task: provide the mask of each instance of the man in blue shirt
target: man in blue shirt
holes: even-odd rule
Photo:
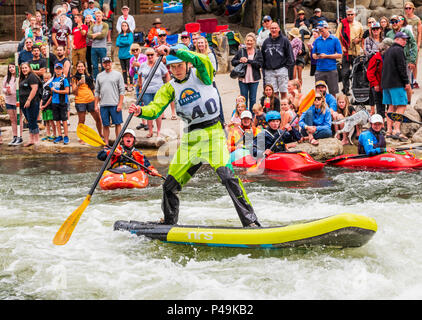
[[[339,92],[338,81],[337,64],[336,60],[342,58],[342,51],[341,44],[338,38],[331,34],[329,30],[329,24],[325,21],[320,21],[318,26],[321,36],[314,41],[312,52],[312,56],[317,62],[315,76],[315,81],[323,80],[328,85],[329,93],[335,96]]]

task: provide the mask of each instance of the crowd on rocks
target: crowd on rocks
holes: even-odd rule
[[[319,8],[314,9],[314,16],[306,18],[303,10],[298,10],[294,27],[283,33],[270,16],[264,16],[261,29],[256,33],[248,33],[231,61],[233,78],[238,78],[239,96],[235,102],[232,119],[225,119],[222,111],[220,117],[228,136],[229,148],[235,148],[233,136],[242,135],[251,127],[256,138],[262,130],[268,136],[280,129],[286,132],[285,149],[291,144],[307,141],[316,146],[321,138],[336,137],[345,145],[352,142],[342,120],[360,112],[351,82],[354,66],[361,57],[365,57],[366,75],[370,89],[368,96],[371,115],[378,114],[382,117],[387,137],[403,141],[408,139],[400,130],[400,122],[394,122],[386,116],[386,110],[403,114],[411,100],[412,90],[420,88],[417,82],[417,62],[422,33],[421,19],[414,14],[415,7],[412,2],[405,2],[403,16],[382,17],[379,21],[369,17],[367,27],[355,20],[355,9],[347,9],[345,17],[337,22],[337,28],[333,30]],[[56,12],[49,28],[46,19],[46,12],[41,9],[33,15],[29,12],[22,26],[23,37],[18,57],[18,66],[11,63],[3,83],[3,92],[12,126],[13,138],[9,145],[22,145],[22,117],[17,121],[17,104],[25,117],[29,131],[29,140],[23,146],[32,146],[41,140],[69,144],[68,123],[71,105],[69,95],[74,95],[74,105],[80,123],[84,123],[87,111],[94,118],[98,132],[108,145],[111,125],[114,125],[116,137],[121,130],[123,99],[126,92],[132,92],[138,98],[145,80],[158,58],[156,48],[167,44],[169,33],[158,18],[149,31],[143,47],[134,40],[135,21],[127,6],[121,7],[121,15],[117,17],[113,4],[89,1],[65,1]],[[179,41],[188,49],[208,56],[215,71],[218,67],[214,49],[200,32],[189,33],[185,31],[179,35]],[[160,87],[173,78],[164,58],[143,97],[141,104],[149,105]],[[310,62],[310,76],[315,78],[315,93],[306,111],[300,110],[308,95],[303,89],[304,67]],[[107,53],[113,26],[119,33],[114,44],[118,50],[121,72],[115,70],[112,59]],[[148,131],[147,138],[153,137],[153,127],[159,136],[162,116],[154,120],[141,120],[136,129]],[[171,120],[177,120],[176,105],[171,102]],[[45,135],[40,139],[40,122],[44,122]],[[260,83],[263,88],[263,97],[256,97]],[[360,124],[355,126],[358,137],[362,128]],[[278,121],[278,126],[270,126],[274,119]]]

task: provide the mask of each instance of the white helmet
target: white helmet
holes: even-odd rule
[[[246,118],[248,118],[252,119],[253,117],[252,118],[252,113],[250,111],[246,110],[241,113],[241,117],[240,117],[241,119]]]
[[[134,130],[132,129],[126,129],[123,135],[123,136],[128,133],[132,135],[134,138],[135,139],[136,139],[136,135]]]
[[[382,116],[378,114],[375,114],[371,116],[370,121],[371,124],[376,123],[384,123]]]

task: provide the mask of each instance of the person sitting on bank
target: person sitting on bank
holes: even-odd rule
[[[251,150],[251,154],[255,157],[260,158],[265,157],[273,153],[288,151],[289,148],[296,146],[295,142],[301,140],[301,135],[298,130],[294,128],[289,124],[285,124],[284,128],[280,128],[281,121],[281,117],[279,112],[275,111],[269,111],[266,116],[266,122],[268,123],[268,127],[258,134],[253,140],[253,144]],[[277,143],[274,145],[275,141]]]
[[[254,125],[252,120],[253,118],[251,111],[246,110],[241,113],[241,121],[240,126],[237,126],[230,130],[228,139],[227,139],[229,151],[232,152],[239,148],[250,149],[253,139],[261,130]]]
[[[395,149],[390,147],[386,147],[386,143],[385,136],[381,132],[384,126],[384,122],[382,116],[378,114],[371,115],[370,121],[371,127],[360,134],[358,142],[358,154],[365,154],[369,156],[379,154],[386,152],[390,153],[394,153]]]
[[[332,137],[332,132],[331,128],[332,120],[330,110],[327,106],[325,100],[323,96],[320,92],[316,92],[314,104],[305,112],[301,115],[299,123],[301,130],[301,134],[305,137],[304,139],[309,141],[312,145],[318,145],[319,143],[318,139]]]
[[[150,170],[151,175],[159,175],[158,171],[155,168],[150,162],[146,156],[139,150],[135,148],[136,135],[133,129],[126,129],[120,144],[116,149],[110,161],[110,168],[114,169],[115,168],[126,165],[135,169],[140,170],[145,170],[141,167],[140,167],[129,159],[127,158],[132,158],[139,163],[143,165]],[[105,161],[111,150],[107,147],[106,147],[98,153],[97,158],[102,161]]]

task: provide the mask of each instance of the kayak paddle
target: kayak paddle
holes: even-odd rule
[[[77,128],[77,134],[80,139],[92,146],[96,147],[105,146],[110,148],[102,139],[101,137],[95,130],[84,124],[80,123]],[[146,167],[132,158],[124,154],[122,154],[122,156],[144,169],[147,173],[152,175],[152,174],[151,170]],[[154,175],[156,175],[164,180],[167,179],[161,175],[153,174]]]
[[[422,122],[417,121],[412,119],[408,117],[403,114],[391,112],[388,112],[387,114],[390,119],[394,121],[397,121],[405,123],[414,123],[422,125]]]
[[[112,156],[120,141],[132,118],[134,114],[130,112],[127,119],[123,125],[111,149],[109,154],[104,162],[102,167],[95,180],[88,194],[83,202],[65,221],[57,232],[52,242],[56,245],[65,245],[69,240],[82,214],[86,208],[89,204],[92,196],[100,180],[110,161]],[[164,57],[160,55],[149,74],[147,78],[140,94],[136,102],[137,106],[139,104],[143,97],[153,77],[163,58]]]

